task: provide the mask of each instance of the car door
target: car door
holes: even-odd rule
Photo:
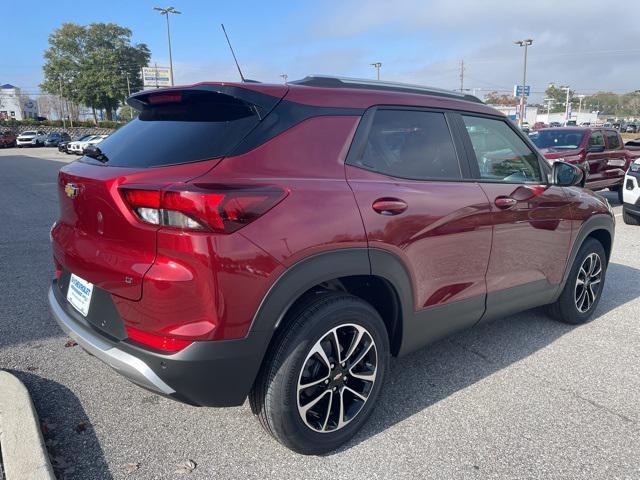
[[[585,167],[587,171],[586,181],[588,186],[592,186],[596,187],[603,179],[603,173],[606,169],[608,158],[608,152],[606,152],[606,147],[604,133],[600,130],[587,131],[585,142]]]
[[[618,132],[611,130],[606,130],[606,162],[601,173],[601,178],[607,185],[615,184],[623,180],[625,173],[629,166],[629,162],[627,158],[627,154],[625,150],[624,145]]]
[[[468,169],[462,145],[452,134],[450,127],[450,114],[442,111],[396,107],[379,107],[368,110],[360,123],[346,162],[346,178],[354,193],[366,230],[373,274],[385,271],[389,255],[398,260],[411,279],[413,294],[412,312],[403,312],[405,320],[402,351],[409,351],[458,329],[474,324],[483,314],[486,291],[485,278],[491,247],[491,225],[487,224],[491,209],[481,188],[468,178]]]
[[[491,222],[493,226],[492,249],[486,276],[487,288],[487,302],[485,319],[494,318],[549,302],[555,293],[562,279],[569,252],[571,233],[571,202],[563,189],[549,184],[547,168],[538,154],[506,120],[501,118],[465,114],[461,116],[472,175],[485,193],[491,205]]]

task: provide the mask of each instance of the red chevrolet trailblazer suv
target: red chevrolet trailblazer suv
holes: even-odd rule
[[[59,175],[60,217],[51,229],[56,276],[49,294],[50,308],[61,327],[85,349],[140,386],[195,406],[240,406],[247,398],[265,430],[291,449],[308,454],[327,452],[348,440],[370,416],[383,384],[390,357],[406,354],[455,331],[545,304],[554,318],[577,325],[590,319],[600,299],[613,240],[615,220],[606,201],[583,187],[583,170],[563,161],[550,166],[530,142],[502,114],[467,95],[416,86],[315,76],[285,85],[209,83],[136,93],[127,101],[140,115],[78,160],[62,168]]]
[[[613,129],[588,127],[561,127],[540,129],[530,138],[549,162],[562,161],[583,167],[586,174],[585,186],[592,190],[600,190],[605,188],[617,192],[619,201],[623,204],[622,193],[625,174],[633,160],[639,155],[626,149],[619,132]]]

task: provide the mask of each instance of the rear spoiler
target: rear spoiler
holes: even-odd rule
[[[235,98],[253,105],[262,119],[287,93],[289,87],[281,86],[254,84],[240,86],[236,84],[210,83],[200,83],[196,85],[146,90],[130,96],[127,100],[127,104],[138,111],[155,104],[162,103],[179,102],[182,96],[194,91],[215,93]]]

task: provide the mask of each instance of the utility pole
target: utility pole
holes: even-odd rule
[[[527,61],[527,54],[528,46],[532,45],[533,41],[532,39],[526,39],[524,40],[517,41],[513,43],[524,48],[524,61],[523,78],[521,95],[520,104],[520,108],[519,125],[522,126],[524,120],[525,110],[525,93],[526,83]]]
[[[379,82],[380,78],[380,69],[382,65],[382,63],[380,62],[376,62],[369,64],[378,70],[377,71],[377,79]]]
[[[173,6],[164,8],[158,7],[154,7],[154,10],[159,11],[161,15],[164,15],[166,19],[167,30],[168,44],[169,52],[170,72],[170,76],[171,86],[175,85],[174,84],[173,64],[172,59],[172,53],[171,42],[170,29],[169,14],[181,14],[181,12],[176,10]],[[156,77],[157,75],[157,69],[156,71]]]
[[[288,76],[286,73],[284,74],[282,74],[278,75],[282,78],[283,78],[285,86],[287,84]]]
[[[464,90],[464,60],[461,60],[460,65],[460,92],[463,92]]]
[[[129,73],[125,71],[127,83],[128,96],[130,97],[131,95],[130,82],[129,77]],[[132,109],[133,108],[129,107],[130,117],[130,119],[133,119],[133,114]]]
[[[582,103],[583,99],[586,97],[583,93],[582,95],[577,95],[577,96],[579,99],[579,104],[578,117],[581,113]]]
[[[570,118],[569,105],[570,107],[569,99],[570,101],[570,87],[567,85],[563,86],[559,88],[566,90],[565,114],[565,127]]]
[[[63,97],[62,78],[63,77],[59,76],[59,80],[60,98],[60,113],[62,118],[63,124],[63,129],[67,130],[66,129],[66,121],[64,111]]]

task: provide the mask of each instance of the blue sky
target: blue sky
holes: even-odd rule
[[[168,63],[164,18],[151,9],[156,5],[176,7],[183,15],[171,16],[173,49],[176,83],[186,83],[203,80],[237,80],[237,75],[219,25],[225,23],[246,77],[278,83],[280,73],[288,73],[290,81],[313,72],[372,78],[375,72],[369,63],[382,61],[382,78],[449,88],[459,88],[459,61],[465,59],[465,88],[476,88],[478,96],[490,89],[507,90],[521,80],[522,50],[512,44],[514,40],[530,37],[535,41],[530,50],[529,77],[533,91],[543,91],[549,82],[567,83],[580,92],[588,94],[600,89],[622,92],[640,88],[640,47],[634,48],[638,29],[633,5],[619,3],[610,7],[613,21],[603,21],[603,3],[595,0],[518,2],[514,0],[417,0],[267,1],[246,0],[239,2],[176,0],[165,3],[143,0],[82,1],[78,2],[30,0],[27,16],[24,1],[2,0],[3,39],[12,39],[17,48],[4,48],[0,61],[0,83],[14,83],[30,93],[38,93],[41,79],[42,52],[46,49],[48,34],[63,23],[114,22],[131,28],[134,42],[147,43],[158,65]]]

